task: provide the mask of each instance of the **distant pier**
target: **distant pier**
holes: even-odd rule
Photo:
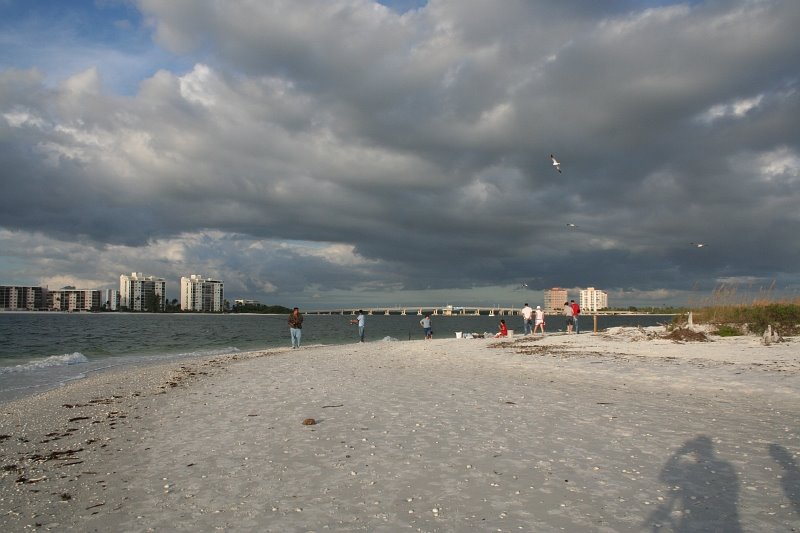
[[[461,306],[410,306],[345,308],[330,310],[308,310],[303,312],[308,315],[356,315],[360,309],[369,315],[412,315],[423,316],[429,314],[433,316],[502,316],[517,315],[522,311],[518,308],[507,307]]]
[[[405,306],[383,307],[350,307],[337,309],[315,310],[306,310],[302,312],[308,315],[356,315],[360,309],[367,315],[398,315],[402,316],[409,315],[423,316],[429,314],[433,316],[509,316],[521,314],[521,308],[497,306],[492,307],[482,306],[448,306]],[[596,315],[601,316],[663,314],[661,313],[651,313],[636,311],[605,310],[594,311],[583,310],[582,316]],[[562,310],[544,310],[548,316],[561,315]]]

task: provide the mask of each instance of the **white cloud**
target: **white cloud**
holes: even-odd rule
[[[704,112],[699,115],[699,121],[706,123],[712,123],[717,120],[729,117],[742,119],[748,112],[759,107],[765,95],[761,94],[750,98],[738,99],[728,103],[714,105]]]
[[[197,103],[207,107],[211,107],[217,102],[213,91],[210,86],[213,82],[211,70],[206,65],[199,64],[194,67],[193,71],[179,78],[180,93],[184,98],[193,103]]]
[[[766,180],[771,180],[796,181],[800,176],[800,155],[785,145],[774,150],[765,153],[758,157],[762,174]]]
[[[355,246],[348,244],[330,244],[322,246],[316,245],[309,246],[307,245],[294,244],[290,246],[296,254],[300,256],[307,256],[319,258],[329,263],[349,267],[359,267],[367,264],[376,265],[380,261],[370,260],[356,253]]]
[[[17,108],[2,115],[8,124],[9,126],[17,128],[26,127],[32,127],[40,129],[44,129],[47,125],[46,121],[29,110],[22,108]]]

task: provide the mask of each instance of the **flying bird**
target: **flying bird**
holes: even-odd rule
[[[562,172],[560,167],[561,163],[557,160],[553,154],[551,154],[550,157],[552,161],[552,164],[556,169],[560,174]]]
[[[578,226],[576,224],[572,223],[567,223],[566,226],[573,228],[577,228]]]
[[[696,243],[692,242],[691,245],[697,247],[697,248],[701,248],[707,246],[705,243]]]

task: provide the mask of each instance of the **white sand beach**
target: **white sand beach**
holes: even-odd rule
[[[800,348],[795,338],[765,347],[757,337],[711,338],[712,342],[675,342],[628,329],[608,333],[496,339],[446,339],[309,347],[248,353],[98,375],[38,396],[0,405],[0,530],[5,531],[273,531],[800,531]]]

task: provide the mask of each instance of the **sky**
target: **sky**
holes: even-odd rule
[[[178,298],[178,278],[194,274],[224,281],[226,299],[244,298],[304,309],[426,305],[503,306],[542,303],[544,288],[597,288],[607,292],[610,306],[702,305],[722,292],[745,301],[763,297],[796,299],[800,294],[800,67],[800,3],[794,0],[616,1],[524,0],[304,0],[72,0],[0,0],[0,284],[118,288],[120,275],[135,272],[166,278],[168,298]],[[551,165],[551,153],[562,163],[560,173]]]

